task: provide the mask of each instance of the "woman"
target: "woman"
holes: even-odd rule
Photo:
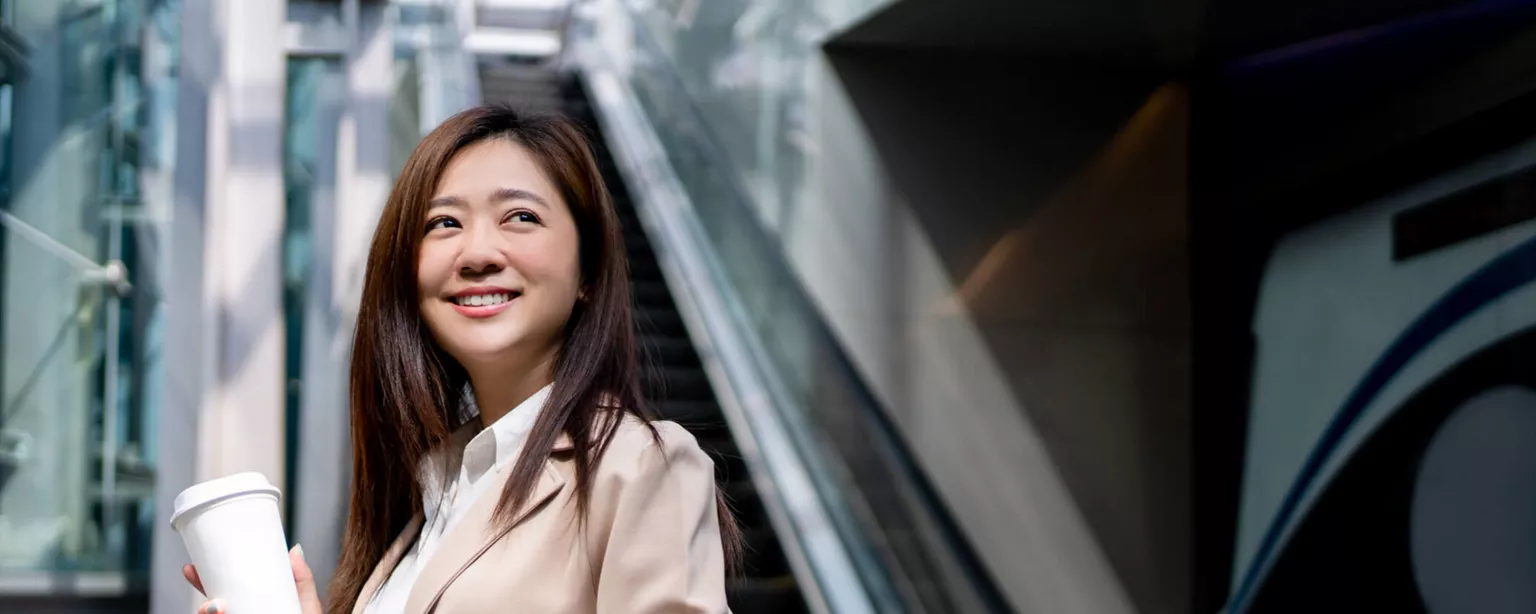
[[[737,530],[715,487],[712,462],[688,433],[675,424],[646,419],[639,382],[625,254],[619,223],[587,143],[577,128],[560,117],[523,117],[505,108],[480,107],[453,116],[425,138],[408,159],[378,223],[370,251],[350,366],[353,477],[343,550],[323,612],[366,614],[441,612],[724,612],[726,563],[737,555]],[[301,549],[290,553],[306,614],[323,611]],[[195,570],[187,567],[188,580],[200,587]],[[201,611],[222,612],[212,601]]]

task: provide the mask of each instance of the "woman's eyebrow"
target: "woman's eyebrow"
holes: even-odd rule
[[[530,201],[545,208],[550,208],[548,201],[534,192],[518,188],[501,188],[492,193],[489,201],[496,203],[514,200]],[[446,195],[431,199],[428,203],[428,210],[441,207],[460,208],[465,208],[469,206],[467,201],[459,196]]]
[[[491,197],[491,202],[502,202],[512,200],[524,200],[533,202],[547,209],[551,206],[544,198],[533,192],[524,189],[516,188],[501,188],[494,192]]]
[[[429,200],[427,209],[429,210],[441,207],[462,208],[467,207],[467,202],[462,198],[455,196],[440,196]]]

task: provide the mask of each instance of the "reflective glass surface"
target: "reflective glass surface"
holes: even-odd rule
[[[21,0],[3,5],[4,47],[19,54],[0,53],[5,83],[0,86],[0,222],[0,417],[0,576],[45,572],[100,572],[141,574],[148,562],[155,467],[155,416],[160,396],[164,253],[168,227],[175,91],[176,2],[172,0],[110,0],[88,1]]]

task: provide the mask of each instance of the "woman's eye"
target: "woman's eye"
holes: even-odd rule
[[[511,212],[507,217],[505,221],[511,222],[539,224],[540,220],[537,215],[529,211],[523,210]]]
[[[429,220],[427,227],[427,232],[441,228],[461,228],[459,221],[449,216],[440,216]]]

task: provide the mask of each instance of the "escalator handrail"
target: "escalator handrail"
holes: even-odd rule
[[[661,147],[623,116],[642,117],[639,111],[624,113],[614,111],[614,91],[623,87],[613,73],[589,68],[582,71],[616,163],[635,197],[636,211],[651,241],[659,267],[699,354],[727,422],[763,500],[795,575],[803,580],[804,595],[813,612],[875,612],[866,596],[848,594],[851,589],[863,590],[840,538],[830,530],[832,523],[818,502],[805,500],[809,471],[791,448],[775,413],[759,408],[771,395],[752,372],[756,365],[746,354],[734,326],[724,322],[728,310],[719,304],[722,294],[713,284],[717,273],[709,270],[712,259],[705,244],[678,211],[688,206],[686,192],[673,178],[646,168],[645,161],[665,160]],[[815,542],[817,553],[807,552],[809,543]],[[784,502],[784,497],[801,497],[800,501]]]

